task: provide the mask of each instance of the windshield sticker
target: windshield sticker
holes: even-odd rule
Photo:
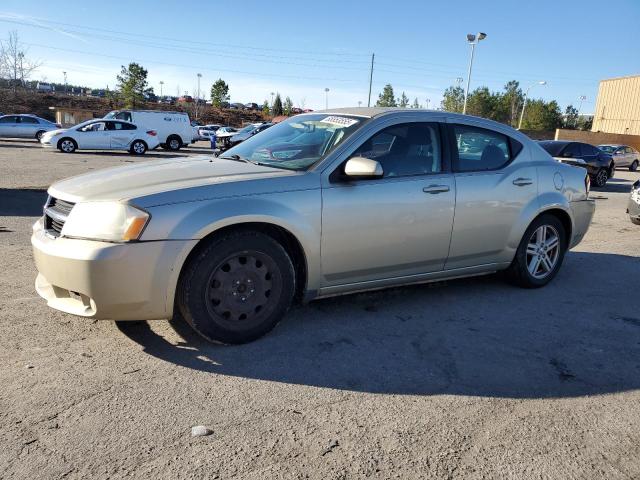
[[[350,127],[354,125],[360,121],[358,120],[344,117],[334,116],[329,116],[319,121],[321,122],[335,125],[346,128]]]

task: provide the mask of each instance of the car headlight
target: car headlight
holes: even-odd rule
[[[66,220],[61,232],[62,236],[115,242],[125,242],[139,239],[151,216],[147,212],[126,204],[115,202],[87,202],[75,204]]]

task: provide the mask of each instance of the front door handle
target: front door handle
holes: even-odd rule
[[[450,189],[448,185],[437,185],[433,184],[423,188],[423,192],[431,194],[437,194],[441,193],[448,192]]]
[[[533,183],[532,179],[528,178],[524,178],[520,177],[521,178],[514,179],[512,183],[517,186],[523,186],[530,185]]]

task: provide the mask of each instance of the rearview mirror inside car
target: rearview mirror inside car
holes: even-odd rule
[[[362,157],[354,157],[349,159],[345,165],[344,170],[345,175],[352,178],[379,178],[383,176],[383,169],[380,163],[375,160]]]

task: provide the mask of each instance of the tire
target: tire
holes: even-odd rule
[[[607,181],[609,178],[609,174],[608,170],[604,168],[600,168],[592,178],[592,182],[595,187],[601,188],[605,186]]]
[[[168,150],[174,151],[178,151],[182,147],[182,143],[181,139],[177,136],[176,135],[172,135],[167,138],[167,141],[166,146]]]
[[[140,140],[134,140],[131,145],[130,149],[130,153],[134,154],[135,155],[142,155],[146,152],[148,148],[146,143],[144,141]]]
[[[632,162],[633,163],[629,166],[629,170],[633,172],[637,170],[639,165],[639,161],[637,159]]]
[[[271,237],[254,231],[243,230],[229,233],[213,239],[193,255],[181,274],[176,297],[179,312],[194,330],[209,341],[228,344],[240,344],[252,341],[271,331],[283,317],[291,305],[295,290],[295,273],[292,261],[282,246]]]
[[[78,148],[77,144],[74,139],[68,138],[62,138],[58,143],[58,148],[61,152],[66,153],[74,153],[77,149]]]
[[[640,218],[636,218],[630,217],[631,222],[636,225],[640,225]]]
[[[42,137],[46,132],[43,130],[39,130],[35,135],[35,139],[39,142],[40,142]]]
[[[514,259],[506,272],[507,279],[512,283],[524,288],[540,288],[549,283],[556,275],[562,264],[568,243],[565,229],[562,223],[556,216],[549,214],[543,214],[534,220],[527,229],[516,252]],[[541,248],[544,243],[551,243],[553,247]],[[546,256],[548,264],[544,261],[538,261],[542,258],[540,253]],[[554,245],[553,236],[557,237]],[[539,240],[546,238],[545,242]]]

